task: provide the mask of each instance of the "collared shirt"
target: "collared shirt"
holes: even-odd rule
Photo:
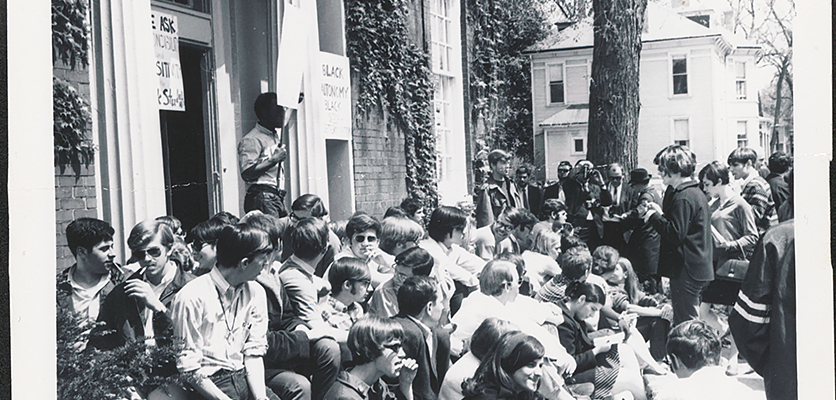
[[[398,278],[397,274],[385,282],[374,291],[370,300],[368,310],[370,314],[387,319],[392,317],[398,314],[399,310],[397,299],[397,292],[400,286],[396,281]]]
[[[257,123],[254,128],[242,138],[238,145],[239,162],[240,170],[243,171],[271,156],[276,149],[280,146],[280,138],[278,134],[275,130],[271,130]],[[281,163],[278,163],[267,170],[254,181],[247,182],[250,184],[264,184],[274,186],[278,186],[278,182],[283,181],[281,167]]]
[[[690,377],[673,380],[659,388],[658,392],[653,398],[660,400],[692,400],[701,399],[724,400],[764,400],[766,397],[764,392],[754,390],[734,377],[725,376],[724,367],[714,366],[708,366],[695,371]]]
[[[615,186],[611,181],[608,185],[609,190],[613,199],[613,206],[617,206],[620,205],[621,195],[624,185],[623,181],[617,186]]]
[[[177,269],[176,265],[171,265],[167,273],[163,277],[158,286],[151,283],[144,274],[142,279],[148,283],[159,300],[165,290],[173,281],[177,274]],[[154,332],[153,325],[153,316],[154,312],[150,307],[146,307],[141,315],[144,327],[144,332]],[[146,340],[146,345],[156,345],[156,340],[149,334]]]
[[[98,283],[88,288],[83,287],[75,281],[72,272],[69,275],[69,283],[72,289],[72,303],[74,312],[85,314],[91,322],[97,320],[101,304],[101,295],[102,289],[110,283],[110,279],[108,275],[103,275]]]
[[[287,294],[290,304],[290,311],[304,322],[308,323],[317,322],[323,322],[322,316],[317,307],[318,299],[318,290],[314,273],[314,267],[308,264],[293,254],[282,266],[279,273],[279,277],[283,288]]]
[[[426,343],[428,347],[430,355],[435,354],[434,344],[433,337],[433,331],[421,321],[414,317],[406,314],[406,317],[416,323],[423,332],[426,338]],[[429,357],[431,358],[431,362],[435,362],[434,357]]]
[[[177,359],[178,369],[182,372],[196,372],[202,376],[209,376],[220,370],[236,371],[244,368],[244,357],[260,357],[267,353],[267,307],[265,291],[257,282],[249,281],[234,287],[230,285],[216,267],[207,274],[196,278],[181,289],[172,305],[172,317],[175,335],[183,341],[183,349]]]
[[[102,304],[111,290],[127,276],[125,268],[115,264],[109,269],[105,284],[101,286],[101,281],[95,287],[97,288],[91,297],[90,293],[83,295],[79,293],[74,293],[79,289],[86,290],[79,285],[74,281],[73,276],[78,264],[74,264],[64,270],[57,276],[56,287],[56,299],[57,307],[69,310],[73,312],[86,312],[91,322],[96,321]],[[85,300],[89,296],[91,300]]]
[[[322,318],[326,322],[336,329],[347,331],[350,329],[354,322],[363,317],[363,310],[357,303],[353,303],[347,306],[340,301],[329,295],[328,295],[320,305]]]
[[[372,386],[370,386],[360,379],[349,372],[344,370],[340,372],[335,382],[324,396],[324,400],[395,400],[395,395],[389,391],[387,386],[381,379]]]

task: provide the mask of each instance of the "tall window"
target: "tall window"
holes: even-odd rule
[[[564,93],[564,89],[563,64],[552,64],[548,66],[549,97],[549,102],[552,104],[565,102]]]
[[[673,93],[675,95],[684,94],[688,94],[687,62],[686,56],[676,56],[672,58],[672,71]]]
[[[747,125],[747,121],[737,121],[737,147],[739,148],[748,147]]]
[[[746,62],[735,62],[735,79],[736,99],[747,99],[746,76]]]
[[[431,29],[432,61],[434,73],[451,73],[451,60],[453,56],[453,48],[451,42],[452,36],[451,31],[452,21],[450,17],[450,0],[432,0],[430,6]]]
[[[688,118],[683,118],[679,119],[674,119],[673,124],[673,142],[677,145],[690,147],[689,122]]]
[[[434,101],[434,129],[436,137],[436,149],[439,154],[438,173],[439,179],[444,179],[448,176],[449,164],[452,157],[448,150],[447,141],[451,134],[451,127],[452,123],[451,112],[452,90],[453,78],[442,75],[436,75],[438,79],[435,86]]]

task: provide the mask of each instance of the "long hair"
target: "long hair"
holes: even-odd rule
[[[632,264],[627,258],[621,257],[618,261],[618,265],[621,265],[625,275],[624,288],[627,294],[630,304],[637,304],[645,295],[641,290],[639,284],[639,280],[632,266]]]
[[[519,369],[542,358],[546,352],[543,345],[534,337],[522,332],[515,331],[503,334],[495,346],[491,348],[484,357],[473,378],[466,380],[463,385],[463,393],[466,398],[478,395],[488,390],[507,391],[514,393],[519,391],[512,375]]]

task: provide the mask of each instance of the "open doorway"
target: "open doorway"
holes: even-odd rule
[[[211,71],[211,49],[206,47],[186,44],[181,41],[180,58],[184,89],[185,111],[160,111],[160,117],[164,162],[167,213],[180,219],[185,231],[207,219],[216,212],[219,197],[216,175],[213,129]]]

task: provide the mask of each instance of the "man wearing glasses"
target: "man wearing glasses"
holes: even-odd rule
[[[347,221],[345,230],[348,243],[343,252],[335,256],[336,261],[345,257],[352,257],[363,261],[368,265],[372,287],[376,288],[392,277],[394,260],[392,256],[386,254],[378,247],[379,239],[380,223],[373,217],[367,214],[358,212]]]
[[[557,169],[558,181],[546,187],[543,193],[543,201],[550,199],[557,199],[564,203],[565,203],[566,199],[563,189],[563,184],[567,179],[572,168],[572,164],[568,161],[561,161],[559,164]]]
[[[148,345],[171,344],[171,322],[169,308],[179,290],[195,277],[190,274],[182,271],[169,258],[174,240],[174,235],[168,225],[161,221],[149,220],[138,224],[132,229],[128,238],[128,246],[132,252],[131,260],[136,261],[140,268],[112,291],[104,301],[98,319],[103,324],[96,327],[91,334],[89,345],[101,349],[110,349],[123,345],[127,342],[144,339]]]

